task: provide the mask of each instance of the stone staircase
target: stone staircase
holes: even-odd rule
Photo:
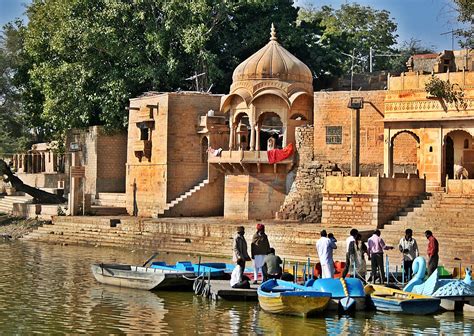
[[[427,240],[424,235],[425,230],[431,230],[433,234],[438,240],[440,248],[440,265],[451,267],[459,265],[459,261],[455,261],[454,258],[461,258],[463,264],[468,265],[474,264],[474,198],[469,198],[449,195],[441,192],[432,192],[423,197],[416,200],[408,207],[402,210],[395,219],[386,224],[383,229],[382,236],[387,244],[392,245],[397,248],[387,252],[392,264],[401,264],[401,254],[398,250],[398,243],[407,228],[411,228],[414,233],[414,237],[417,241],[421,255],[426,257],[427,245]]]
[[[14,209],[14,204],[24,204],[31,203],[33,198],[31,196],[27,195],[21,195],[17,196],[0,196],[0,213],[11,214],[13,213]]]
[[[167,203],[165,207],[157,212],[156,217],[160,217],[166,214],[174,207],[200,190],[206,186],[209,185],[209,179],[204,179],[204,180],[192,188],[175,199]]]
[[[76,217],[56,216],[51,223],[42,227],[22,239],[33,241],[45,242],[57,244],[120,247],[137,249],[158,250],[177,253],[198,254],[220,257],[232,257],[232,241],[237,226],[244,225],[246,229],[246,238],[250,249],[250,243],[257,221],[239,221],[225,220],[221,217],[140,219],[133,217],[123,217],[107,218],[94,216],[90,217]],[[304,224],[274,221],[264,221],[271,245],[275,248],[279,256],[288,260],[295,260],[306,261],[309,256],[312,262],[316,261],[315,243],[322,228],[319,224]],[[339,242],[340,247],[335,251],[335,260],[345,260],[345,240],[351,228],[343,225],[324,228],[329,232],[333,232]],[[360,228],[371,231],[372,227]]]
[[[126,204],[126,193],[99,193],[97,198],[93,199],[91,209],[92,214],[99,216],[118,216],[127,215]]]

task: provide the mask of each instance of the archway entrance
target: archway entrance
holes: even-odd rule
[[[257,145],[259,150],[267,151],[269,142],[270,139],[274,139],[274,148],[283,148],[283,124],[279,115],[273,112],[265,112],[259,116],[258,123],[258,136]]]
[[[456,178],[456,171],[465,168],[470,179],[474,176],[474,157],[473,138],[470,133],[462,130],[456,130],[448,133],[445,138],[444,145],[444,176],[446,176],[450,179]]]
[[[451,137],[447,135],[446,139],[445,148],[445,155],[446,171],[446,175],[448,175],[448,178],[453,179],[454,177],[454,143]]]
[[[392,160],[392,172],[397,176],[408,174],[414,174],[418,175],[418,167],[419,157],[418,153],[420,146],[420,141],[417,135],[409,131],[403,131],[396,134],[392,139],[392,147],[391,145],[393,159]]]

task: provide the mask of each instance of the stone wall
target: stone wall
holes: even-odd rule
[[[399,211],[408,206],[411,202],[425,193],[425,180],[416,178],[395,178],[373,177],[327,176],[325,186],[323,192],[323,215],[321,223],[331,225],[346,225],[360,228],[367,227],[381,227],[395,216]]]
[[[285,199],[286,189],[286,180],[287,174],[283,173],[263,173],[251,174],[226,174],[225,179],[224,216],[227,219],[270,219],[274,218],[276,213]]]
[[[316,92],[314,95],[314,160],[321,162],[328,162],[335,163],[340,167],[344,166],[349,167],[351,160],[351,111],[347,106],[351,96],[364,97],[364,107],[360,112],[360,173],[365,176],[369,174],[375,175],[378,173],[383,174],[383,169],[381,169],[383,163],[384,153],[383,143],[384,139],[384,100],[386,91],[381,90],[379,91],[361,91],[356,93],[347,91],[333,92]],[[342,139],[340,144],[333,144],[327,143],[326,131],[328,126],[338,126],[342,127]]]
[[[296,142],[296,148],[298,155],[298,165],[296,169],[296,176],[285,199],[283,204],[277,214],[277,219],[290,220],[295,220],[309,222],[320,222],[322,213],[321,203],[322,199],[321,191],[324,185],[324,179],[326,175],[340,174],[335,164],[322,164],[313,160],[314,126],[307,126],[297,127],[295,132]]]

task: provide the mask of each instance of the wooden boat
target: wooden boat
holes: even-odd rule
[[[410,314],[423,315],[435,313],[439,310],[441,300],[437,298],[407,292],[378,285],[366,285],[365,290],[366,294],[369,295],[370,301],[371,303],[377,310],[387,312],[394,312]]]
[[[305,286],[310,288],[315,291],[331,293],[332,297],[327,310],[336,310],[342,313],[346,313],[363,310],[365,309],[366,296],[362,281],[356,278],[342,278],[336,279],[329,278],[325,279],[311,279],[306,282]]]
[[[308,288],[294,283],[280,280],[271,279],[265,282],[259,287],[257,291],[259,303],[263,310],[271,313],[301,316],[305,317],[310,316],[316,313],[324,310],[327,306],[331,298],[331,294],[308,290]]]
[[[192,290],[194,273],[186,271],[168,270],[157,269],[123,264],[92,264],[91,267],[92,272],[97,281],[104,284],[113,285],[123,287],[148,290],[163,289],[175,289]]]

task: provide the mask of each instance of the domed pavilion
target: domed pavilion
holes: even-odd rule
[[[233,73],[233,82],[230,88],[230,93],[221,99],[220,114],[228,118],[229,129],[229,141],[219,157],[209,157],[209,163],[225,173],[224,216],[228,218],[250,219],[263,218],[274,218],[282,203],[287,192],[288,174],[294,165],[294,155],[277,163],[269,163],[267,150],[283,148],[291,143],[295,144],[295,127],[312,123],[313,101],[312,71],[278,42],[275,29],[272,23],[269,43],[236,67]]]

